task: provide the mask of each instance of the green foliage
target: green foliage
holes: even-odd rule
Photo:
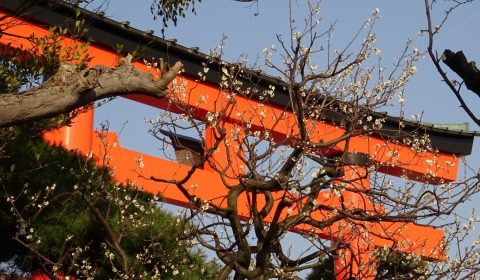
[[[57,263],[63,271],[80,276],[92,275],[97,279],[107,279],[120,267],[118,254],[107,244],[110,242],[106,236],[106,230],[88,204],[88,202],[101,211],[117,236],[123,235],[121,245],[129,257],[132,274],[137,275],[146,274],[152,276],[159,272],[163,279],[170,277],[177,279],[208,279],[217,267],[206,263],[202,253],[192,249],[188,241],[178,239],[182,232],[188,229],[189,225],[160,210],[150,196],[131,188],[116,184],[110,179],[109,170],[96,167],[93,162],[78,154],[74,154],[59,147],[52,147],[43,142],[39,136],[33,136],[22,129],[8,128],[15,131],[14,139],[4,143],[4,155],[0,160],[0,185],[4,192],[0,206],[0,222],[5,231],[0,231],[0,247],[5,249],[1,251],[0,260],[6,261],[17,255],[17,264],[24,270],[42,269],[46,264],[34,251]],[[31,248],[23,247],[12,241],[12,238],[17,239]],[[82,260],[88,260],[88,265],[83,265]]]
[[[159,15],[162,19],[163,24],[162,33],[164,33],[166,27],[168,27],[168,22],[172,21],[175,26],[177,23],[178,17],[185,17],[187,10],[191,9],[192,13],[196,13],[195,6],[197,2],[201,3],[201,0],[154,0],[151,6],[151,12],[156,20]]]
[[[187,13],[190,9],[193,14],[196,14],[196,10],[195,6],[197,2],[201,3],[202,0],[153,0],[150,8],[151,12],[155,19],[161,16],[163,25],[162,34],[164,34],[166,28],[167,28],[170,21],[176,26],[179,17],[185,17]],[[253,2],[257,0],[235,0],[233,1],[246,2]],[[254,14],[258,16],[258,13]]]
[[[9,46],[4,47],[4,51],[0,52],[0,88],[2,91],[13,92],[21,86],[31,87],[36,85],[44,79],[50,77],[57,69],[61,62],[71,62],[76,64],[81,69],[85,68],[90,59],[87,49],[91,41],[84,36],[88,30],[85,26],[85,20],[79,17],[81,12],[77,11],[77,18],[64,26],[54,26],[49,29],[50,34],[42,37],[35,37],[33,33],[28,40],[32,42],[32,47],[29,49],[24,49],[20,50]]]
[[[41,79],[42,73],[39,59],[30,53],[25,53],[15,49],[10,49],[6,52],[0,53],[0,92],[16,92],[23,86],[31,87],[35,85],[35,82]]]

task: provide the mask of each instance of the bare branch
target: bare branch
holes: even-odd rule
[[[94,101],[110,97],[132,94],[143,94],[163,98],[168,92],[167,86],[183,68],[182,63],[178,62],[163,74],[159,80],[154,80],[150,73],[141,72],[128,62],[114,68],[107,68],[103,66],[97,66],[83,70],[78,70],[76,65],[69,63],[62,64],[54,75],[39,87],[16,93],[0,93],[0,126],[10,125],[27,121],[50,117],[63,113],[67,113],[73,110],[89,104]]]

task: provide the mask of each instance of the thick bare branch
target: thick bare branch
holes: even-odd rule
[[[461,77],[465,84],[467,88],[475,93],[480,96],[480,70],[476,67],[475,62],[469,62],[462,51],[457,52],[455,53],[448,49],[446,49],[443,54],[443,62],[452,70]]]
[[[178,62],[165,73],[158,80],[154,80],[151,74],[142,72],[129,63],[125,63],[113,68],[109,68],[102,66],[96,66],[79,71],[76,65],[69,63],[62,64],[54,75],[41,86],[17,93],[8,93],[0,94],[0,126],[4,126],[27,121],[50,117],[63,113],[67,113],[73,110],[89,104],[94,101],[110,97],[132,94],[142,94],[154,96],[160,98],[164,97],[168,91],[167,86],[183,68],[182,63]]]

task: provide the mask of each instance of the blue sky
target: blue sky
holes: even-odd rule
[[[276,41],[275,34],[289,34],[288,0],[259,0],[258,5],[241,3],[230,0],[205,0],[197,5],[197,15],[189,15],[184,19],[179,19],[178,26],[169,28],[165,38],[176,38],[179,44],[189,47],[199,47],[201,51],[206,53],[218,45],[224,33],[229,37],[225,50],[225,60],[234,62],[242,55],[248,55],[252,61],[263,49]],[[426,48],[427,38],[419,35],[419,30],[426,28],[423,1],[417,0],[392,1],[378,0],[328,0],[323,2],[322,19],[325,25],[336,22],[336,30],[333,38],[335,47],[340,48],[352,37],[363,21],[367,19],[375,8],[379,8],[382,19],[378,21],[374,30],[377,34],[377,47],[382,50],[383,62],[387,67],[392,64],[395,56],[399,55],[408,39],[413,40],[413,45],[422,50]],[[470,122],[470,130],[480,130],[461,109],[457,100],[440,79],[428,57],[417,63],[418,72],[407,87],[405,115],[408,119],[415,114],[423,114],[422,121],[442,123],[453,123]],[[102,107],[96,113],[96,123],[108,119],[113,130],[125,129],[119,139],[122,146],[153,154],[160,155],[159,144],[147,132],[148,126],[143,124],[143,118],[155,117],[156,110],[131,102],[118,99]],[[459,9],[453,14],[436,40],[435,48],[440,54],[446,47],[455,51],[463,50],[469,60],[480,61],[480,38],[479,34],[480,10],[480,0]],[[132,26],[142,30],[153,29],[160,36],[161,21],[154,21],[149,11],[150,1],[115,0],[111,2],[106,12],[106,16],[120,21],[129,20]],[[480,164],[480,149],[479,139],[476,139],[473,154],[467,159],[476,169]],[[438,1],[439,5],[434,12],[434,21],[438,22],[443,14],[445,1]],[[465,95],[472,105],[473,110],[480,112],[480,105],[470,92],[464,91]],[[304,1],[300,0],[293,4],[298,16],[302,16]],[[394,108],[385,108],[384,111],[399,112]],[[457,77],[451,73],[452,79]]]

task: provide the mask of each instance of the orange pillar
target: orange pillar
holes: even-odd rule
[[[92,143],[94,135],[93,123],[94,119],[94,108],[89,109],[80,113],[72,120],[72,124],[69,126],[62,127],[48,132],[44,134],[44,139],[51,144],[60,145],[64,146],[66,149],[75,150],[88,153],[88,152],[92,151]]]
[[[373,242],[373,236],[368,236],[372,230],[367,223],[346,219],[340,223],[343,228],[338,232],[347,232],[344,236],[339,236],[338,240],[342,242],[345,247],[337,251],[335,259],[335,280],[360,279],[375,279],[377,268],[376,270],[375,254]],[[360,153],[346,153],[344,157],[341,161],[345,164],[343,178],[338,182],[339,186],[343,186],[354,190],[350,191],[346,190],[342,191],[343,202],[340,207],[344,210],[362,209],[368,211],[375,211],[373,206],[368,197],[360,192],[370,189],[370,183],[367,168],[369,160],[369,155]]]
[[[51,279],[48,275],[44,273],[40,270],[35,270],[31,275],[31,280],[51,280]],[[64,280],[67,279],[62,272],[57,272],[56,275],[56,279],[60,280]],[[71,280],[75,280],[78,279],[74,276],[68,276],[68,279]]]

